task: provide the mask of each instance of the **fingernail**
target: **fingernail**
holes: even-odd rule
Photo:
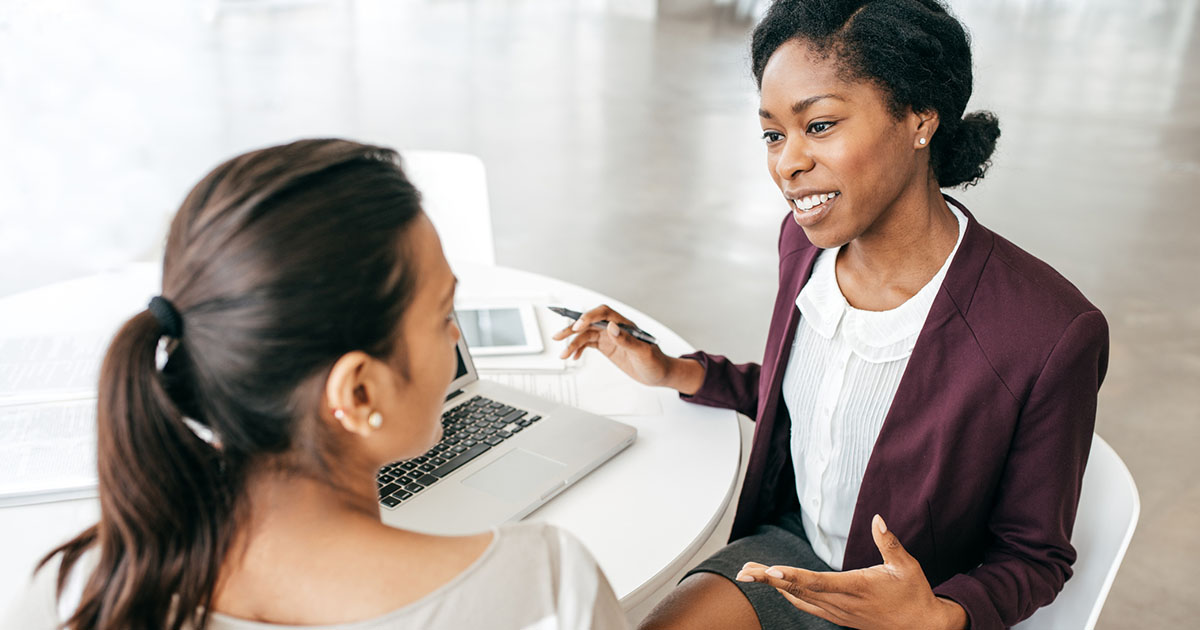
[[[776,578],[781,579],[784,577],[782,572],[775,568],[770,568],[765,571],[766,575]]]
[[[881,516],[875,514],[875,518],[878,519],[878,529],[881,534],[887,532],[887,527],[884,521]]]
[[[583,328],[583,324],[582,320],[576,320],[574,324],[572,326],[572,330],[577,331],[581,330]]]
[[[742,582],[754,582],[754,578],[749,575],[740,573],[736,576],[736,580]]]

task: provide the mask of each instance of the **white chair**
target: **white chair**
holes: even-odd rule
[[[1037,611],[1029,619],[1015,626],[1013,630],[1093,630],[1136,527],[1140,510],[1139,495],[1134,481],[1128,469],[1113,448],[1099,436],[1095,434],[1085,475],[1072,542],[1078,554],[1073,577],[1067,581],[1062,591],[1050,605]]]
[[[452,264],[462,262],[495,266],[495,257],[484,163],[477,156],[453,152],[408,150],[401,152],[403,168],[412,182],[422,194],[423,206],[438,232],[447,258]]]
[[[461,262],[491,266],[495,265],[493,238],[485,167],[481,159],[471,154],[439,151],[410,150],[401,152],[403,170],[422,195],[422,206],[437,230],[446,256],[452,265]],[[138,257],[138,261],[162,263],[166,237],[174,212],[173,208],[171,214],[163,218],[162,238]]]

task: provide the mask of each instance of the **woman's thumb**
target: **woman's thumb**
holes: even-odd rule
[[[625,346],[629,344],[631,340],[629,336],[622,331],[618,324],[613,321],[609,321],[606,328],[608,334],[618,345]]]

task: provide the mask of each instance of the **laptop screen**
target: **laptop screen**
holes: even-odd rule
[[[475,367],[469,353],[465,335],[461,335],[456,347],[457,363],[457,371],[454,379],[447,390],[447,397],[452,394],[478,379]],[[455,319],[457,325],[457,313]]]
[[[457,372],[454,380],[456,381],[467,374],[468,370],[465,363],[461,349],[456,346]]]

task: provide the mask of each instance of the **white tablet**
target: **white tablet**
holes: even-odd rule
[[[477,356],[512,354],[535,354],[543,352],[543,344],[535,312],[530,304],[501,305],[472,304],[466,307],[456,309],[460,329],[466,340],[471,354]]]

